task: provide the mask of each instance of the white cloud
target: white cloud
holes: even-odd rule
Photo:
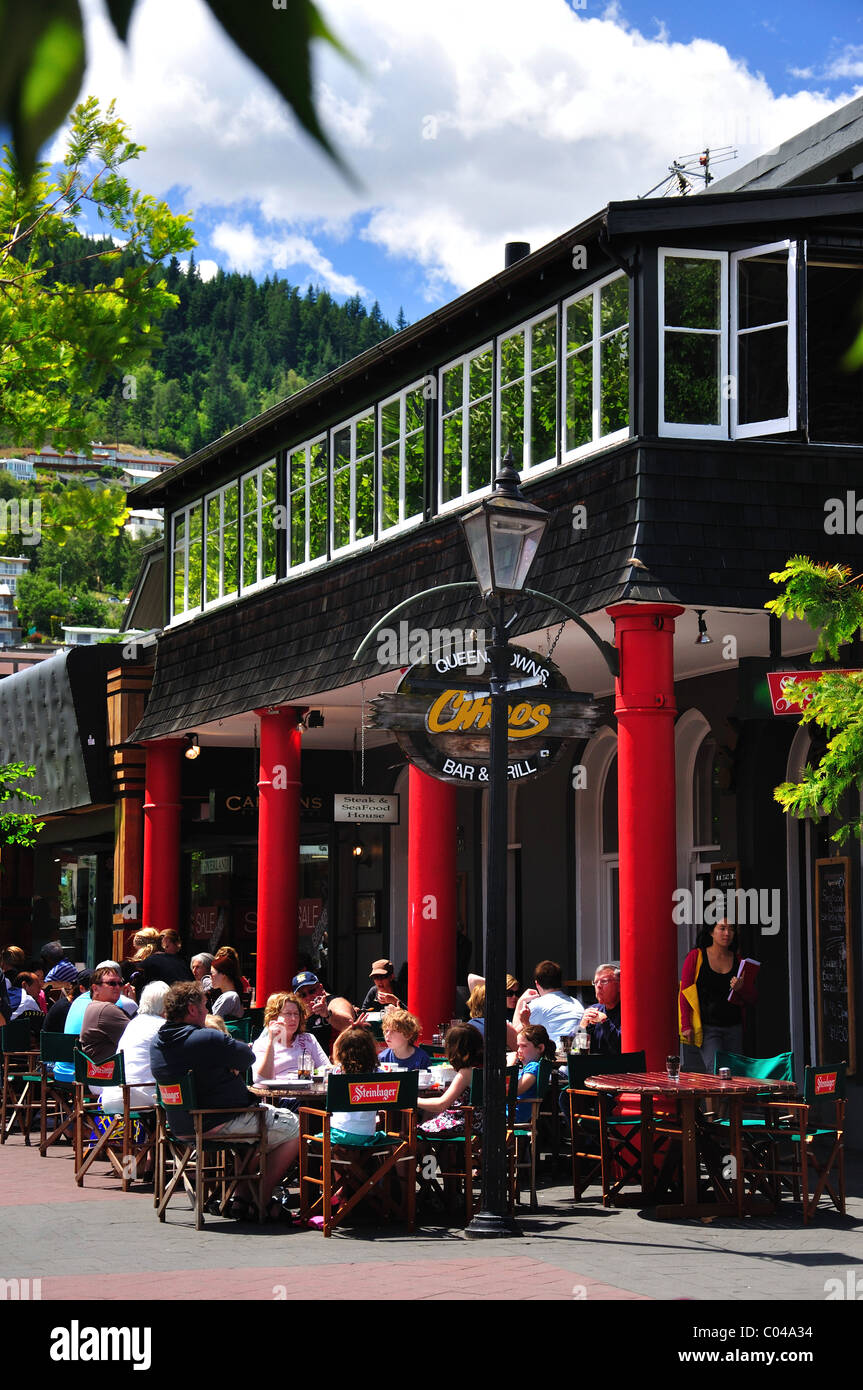
[[[283,270],[295,266],[306,267],[315,281],[337,295],[365,295],[366,291],[353,277],[340,274],[309,238],[295,235],[279,236],[260,236],[248,222],[238,225],[222,222],[215,227],[211,239],[214,246],[225,253],[228,269],[259,274],[271,269]]]
[[[195,262],[196,269],[202,281],[207,282],[213,279],[218,272],[220,267],[216,261],[205,258]],[[180,258],[178,262],[181,269],[188,274],[190,263],[190,258]]]
[[[445,297],[499,270],[506,239],[548,240],[614,199],[641,195],[659,180],[673,158],[705,146],[735,145],[741,164],[824,116],[845,99],[808,91],[776,97],[765,81],[713,41],[674,43],[663,26],[649,38],[625,23],[616,4],[607,5],[600,18],[553,0],[437,0],[434,5],[405,4],[403,0],[321,0],[331,26],[365,66],[365,77],[322,45],[315,49],[321,119],[363,185],[357,192],[307,139],[263,78],[235,51],[199,0],[141,0],[135,11],[131,55],[125,58],[95,0],[85,0],[92,60],[85,88],[106,99],[114,94],[135,138],[149,148],[137,171],[150,191],[183,190],[183,204],[217,225],[212,242],[236,267],[258,272],[300,265],[337,294],[358,288],[348,266],[333,264],[315,243],[315,237],[356,234],[420,268],[429,298]],[[837,77],[863,75],[863,51],[849,48],[835,63]],[[281,13],[264,5],[260,16],[279,43]]]

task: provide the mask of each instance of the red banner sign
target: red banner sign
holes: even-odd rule
[[[96,1064],[88,1060],[87,1065],[87,1075],[88,1079],[96,1080],[103,1079],[101,1080],[109,1079],[113,1076],[114,1068],[113,1062],[101,1064]]]
[[[399,1088],[399,1081],[395,1082],[355,1083],[349,1083],[349,1097],[352,1104],[359,1103],[385,1105],[397,1103]]]
[[[815,1076],[815,1094],[833,1094],[836,1088],[837,1072]]]
[[[182,1105],[182,1098],[181,1087],[178,1085],[163,1085],[159,1087],[162,1102],[166,1105]]]
[[[809,672],[768,672],[767,676],[774,715],[799,715],[811,702],[816,684],[824,674],[848,675],[861,673],[855,670],[844,669],[830,672],[815,671]]]

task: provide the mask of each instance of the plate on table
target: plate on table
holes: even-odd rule
[[[260,1087],[282,1088],[288,1086],[293,1087],[309,1087],[313,1085],[312,1079],[293,1079],[289,1080],[283,1078],[279,1079],[261,1079],[254,1084]]]

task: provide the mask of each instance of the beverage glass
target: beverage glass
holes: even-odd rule
[[[668,1056],[666,1060],[666,1067],[668,1079],[675,1082],[679,1080],[680,1066],[680,1056]]]

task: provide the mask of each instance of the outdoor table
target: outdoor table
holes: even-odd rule
[[[679,1105],[683,1184],[683,1202],[655,1206],[657,1217],[664,1219],[728,1215],[742,1217],[745,1212],[772,1211],[772,1204],[745,1197],[742,1143],[742,1112],[745,1102],[768,1092],[775,1097],[795,1095],[796,1088],[793,1082],[736,1077],[726,1080],[716,1075],[683,1072],[675,1082],[664,1072],[639,1073],[591,1076],[585,1079],[585,1087],[606,1094],[632,1093],[641,1097],[641,1168],[643,1197],[651,1197],[655,1186],[653,1165],[654,1099],[673,1100]],[[725,1174],[720,1177],[699,1147],[701,1132],[697,1117],[697,1102],[707,1097],[727,1104],[729,1109],[731,1150],[735,1163],[731,1177],[735,1200],[730,1201],[724,1188]],[[704,1159],[718,1195],[716,1201],[707,1204],[698,1200],[699,1159]]]

